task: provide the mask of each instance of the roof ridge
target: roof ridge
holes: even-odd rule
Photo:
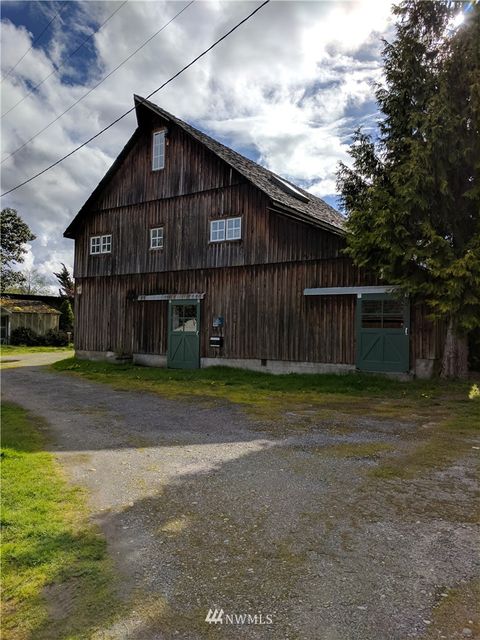
[[[214,153],[223,152],[220,157],[229,164],[229,156],[233,155],[235,160],[241,164],[246,163],[269,178],[272,177],[288,183],[294,188],[299,190],[304,196],[326,210],[325,213],[329,219],[314,215],[311,211],[304,213],[342,231],[344,218],[337,210],[322,199],[280,175],[274,172],[255,161],[243,155],[195,127],[141,96],[134,94],[134,100],[139,106],[144,105],[168,120],[172,121],[192,135],[200,142],[208,145]],[[280,203],[294,209],[299,209],[300,201],[293,195],[289,195],[279,186],[272,183],[271,188],[266,190],[264,185],[257,184],[253,177],[246,175],[240,166],[233,167],[267,193],[272,198],[272,191],[278,196],[281,190],[289,201]],[[308,206],[308,202],[303,204]]]
[[[173,122],[242,176],[268,197],[274,210],[299,220],[305,223],[321,227],[333,233],[343,235],[345,218],[333,207],[319,197],[313,194],[227,146],[148,100],[134,93],[135,109],[142,106],[163,118],[168,122]],[[86,209],[100,191],[108,182],[138,137],[141,126],[137,109],[137,118],[139,125],[102,179],[64,232],[64,237],[73,237],[74,228],[78,223]],[[304,197],[300,198],[292,190],[297,190]],[[285,188],[290,185],[291,189]]]

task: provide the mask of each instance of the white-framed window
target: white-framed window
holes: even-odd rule
[[[225,220],[212,220],[210,223],[210,242],[216,242],[225,240]]]
[[[90,253],[93,254],[97,254],[101,253],[101,236],[97,236],[95,237],[91,237],[90,240]]]
[[[90,254],[100,254],[111,253],[112,245],[112,234],[107,235],[95,236],[90,237]]]
[[[102,240],[101,249],[101,253],[110,253],[111,251],[112,237],[111,235],[105,235],[100,239]]]
[[[164,168],[165,160],[165,131],[159,131],[153,133],[152,145],[152,170],[155,171],[160,170]]]
[[[234,218],[230,218],[218,220],[212,220],[210,223],[210,242],[218,242],[226,240],[236,240],[241,239],[241,217],[236,217]]]
[[[234,240],[241,239],[241,217],[227,219],[226,223],[226,240]]]
[[[163,227],[159,227],[155,228],[150,228],[150,249],[159,249],[163,248],[164,236],[164,232]]]

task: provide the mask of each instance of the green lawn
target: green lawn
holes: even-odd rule
[[[2,411],[2,456],[1,469],[2,491],[2,639],[7,640],[40,640],[89,638],[96,627],[109,619],[115,607],[112,589],[112,574],[107,556],[105,539],[87,520],[87,512],[82,492],[68,484],[53,456],[45,450],[46,426],[41,419],[10,403],[4,403]]]
[[[110,383],[118,388],[156,391],[169,397],[182,396],[197,396],[215,398],[223,398],[240,403],[259,404],[278,401],[286,407],[292,403],[322,403],[337,398],[343,403],[348,403],[349,399],[374,398],[396,400],[408,399],[425,404],[445,397],[466,398],[473,383],[438,381],[401,381],[377,375],[353,373],[344,375],[326,374],[293,374],[277,375],[224,367],[214,367],[192,370],[170,369],[87,361],[69,358],[57,362],[51,366],[57,371],[73,373],[94,381]]]
[[[10,345],[0,345],[0,356],[6,356],[30,353],[52,352],[73,351],[73,345],[63,347],[41,346]]]
[[[415,380],[403,382],[385,377],[366,374],[329,375],[303,374],[275,375],[222,367],[191,370],[175,370],[93,362],[69,358],[50,365],[57,371],[73,374],[90,380],[108,384],[118,389],[155,392],[172,399],[179,398],[201,402],[231,401],[237,403],[277,434],[314,428],[320,423],[334,424],[336,428],[349,430],[358,419],[365,417],[382,420],[409,420],[418,424],[419,429],[412,434],[410,448],[401,455],[394,452],[391,457],[386,456],[374,472],[379,478],[404,477],[425,473],[434,468],[447,465],[471,449],[473,436],[480,432],[480,396],[473,392],[474,382],[433,380],[425,381]],[[355,447],[353,452],[339,451],[339,455],[359,455]]]

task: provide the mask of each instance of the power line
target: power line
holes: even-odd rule
[[[1,80],[2,83],[16,68],[33,48],[36,43],[40,40],[43,35],[48,29],[55,19],[60,16],[60,15],[63,10],[64,6],[61,5],[59,9],[44,28],[38,36],[33,40],[31,45],[20,58],[15,65],[11,67],[9,71],[5,74]]]
[[[147,96],[143,101],[146,101],[178,77],[213,49],[252,17],[267,4],[271,1],[266,0],[217,40],[209,47],[191,61],[180,70]],[[41,175],[45,173],[62,162],[87,145],[135,110],[136,106],[134,106],[87,140],[59,159],[41,171],[7,191],[3,193],[0,197],[3,197],[32,181]]]
[[[9,109],[0,116],[1,119],[12,111],[36,90],[47,80],[61,69],[65,65],[67,61],[75,55],[94,35],[100,31],[103,27],[129,0],[124,0],[124,2],[111,13],[103,23],[88,36],[82,42],[76,49],[67,56],[67,58],[56,67],[38,83],[33,87],[16,103]]]
[[[142,49],[162,31],[182,13],[192,5],[196,0],[192,0],[186,5],[141,45],[118,65],[105,76],[96,84],[84,94],[65,110],[44,127],[26,141],[19,147],[3,159],[0,164],[2,164],[21,150],[42,133],[48,129],[62,117],[97,88]]]

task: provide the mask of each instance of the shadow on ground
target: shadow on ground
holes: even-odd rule
[[[319,638],[344,640],[421,637],[432,625],[435,608],[460,591],[468,591],[478,568],[470,549],[475,534],[474,479],[458,466],[423,480],[379,482],[364,475],[377,462],[370,457],[341,459],[326,451],[274,446],[228,461],[212,471],[184,475],[159,489],[155,495],[138,501],[119,512],[99,515],[99,522],[110,543],[120,574],[129,577],[123,584],[123,597],[136,613],[125,615],[121,624],[131,640],[180,637]],[[210,625],[204,621],[208,610],[217,608],[229,613],[273,618],[272,625]],[[453,639],[478,614],[471,605],[457,619],[451,615],[448,628],[435,629]]]
[[[106,537],[119,577],[118,592],[123,605],[113,626],[98,625],[98,633],[85,636],[97,639],[160,640],[234,637],[339,640],[401,640],[425,637],[460,638],[464,628],[475,629],[476,614],[469,594],[479,566],[471,544],[477,538],[475,456],[469,444],[458,458],[407,479],[376,477],[373,473],[388,458],[401,455],[418,433],[429,433],[417,419],[371,418],[367,415],[351,416],[349,422],[308,418],[308,428],[295,428],[306,416],[288,415],[283,425],[260,425],[234,405],[168,400],[149,393],[117,391],[110,387],[33,368],[7,370],[2,379],[5,396],[48,420],[53,449],[74,483],[89,489],[91,511]],[[272,624],[209,624],[204,620],[210,608],[231,614],[272,617]],[[457,602],[451,613],[436,618],[436,610],[447,611],[450,602]]]

